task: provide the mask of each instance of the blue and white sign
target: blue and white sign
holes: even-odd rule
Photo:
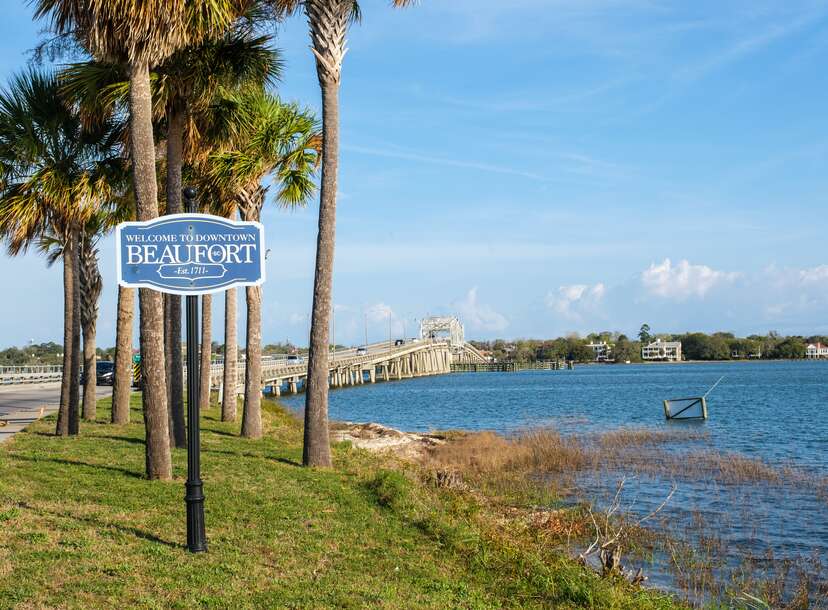
[[[116,251],[118,282],[122,286],[136,288],[149,288],[162,292],[184,295],[202,294],[219,291],[238,286],[260,285],[265,279],[265,247],[263,226],[259,222],[236,221],[205,214],[174,214],[143,222],[127,222],[119,224],[116,229]]]

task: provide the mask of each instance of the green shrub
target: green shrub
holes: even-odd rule
[[[403,510],[410,505],[411,487],[411,483],[403,473],[397,471],[381,469],[367,482],[367,487],[375,496],[377,501],[381,506],[386,507],[398,512]]]

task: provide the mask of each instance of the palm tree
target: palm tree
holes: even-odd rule
[[[149,220],[158,216],[158,206],[150,76],[150,69],[190,42],[194,36],[205,37],[224,32],[246,2],[242,0],[189,1],[185,0],[144,0],[140,2],[113,2],[109,0],[35,0],[36,18],[49,17],[54,31],[58,34],[74,34],[89,53],[97,60],[127,66],[129,75],[130,154],[138,220]],[[161,294],[149,289],[139,289],[140,329],[143,381],[143,402],[146,433],[146,472],[150,479],[171,479],[171,462],[168,438],[167,405],[163,338],[163,306]]]
[[[156,105],[166,108],[167,139],[166,144],[166,189],[167,213],[181,212],[182,172],[184,161],[204,154],[206,150],[198,123],[219,87],[235,88],[249,86],[262,86],[278,77],[281,67],[276,55],[268,46],[270,39],[266,36],[252,37],[246,28],[237,27],[218,39],[208,39],[196,45],[186,47],[175,53],[157,69]],[[183,395],[183,377],[181,351],[181,301],[178,295],[168,295],[168,333],[167,350],[170,408],[176,447],[185,445]],[[232,313],[232,308],[226,308],[226,312]]]
[[[61,93],[64,97],[78,104],[82,118],[88,123],[96,121],[103,117],[123,116],[127,110],[129,89],[126,71],[119,65],[91,61],[64,67],[60,73]],[[133,382],[133,364],[132,360],[135,289],[117,286],[116,342],[114,364],[111,418],[113,424],[123,425],[130,422],[130,399]],[[129,191],[132,201],[122,220],[136,220],[134,194]]]
[[[346,51],[346,37],[349,24],[361,17],[357,0],[271,0],[271,6],[278,17],[292,13],[303,7],[309,22],[312,51],[316,59],[317,74],[322,96],[322,172],[318,231],[305,410],[303,464],[309,466],[331,466],[328,426],[328,383],[329,337],[334,254],[339,142],[339,92],[342,62]],[[392,6],[401,7],[413,4],[415,0],[391,0]]]
[[[59,255],[64,262],[64,371],[56,434],[61,435],[78,433],[80,325],[79,253],[83,228],[99,209],[116,199],[123,175],[122,148],[120,144],[120,130],[112,120],[103,120],[85,126],[76,108],[61,96],[57,79],[52,74],[31,70],[13,78],[10,86],[0,94],[0,167],[2,171],[2,192],[0,198],[0,233],[5,237],[10,253],[16,254],[27,249],[32,243],[45,237],[60,244]]]
[[[82,419],[93,422],[96,418],[96,405],[97,401],[96,390],[97,379],[96,348],[96,332],[99,307],[99,300],[103,285],[99,268],[97,242],[101,234],[96,230],[86,229],[81,235],[79,254],[79,278],[81,303],[80,308],[80,321],[83,344],[83,359],[84,383],[82,405]]]
[[[77,296],[79,303],[75,321],[79,321],[83,346],[83,356],[84,383],[82,403],[82,419],[93,422],[96,417],[96,334],[99,300],[102,289],[102,280],[99,268],[97,242],[107,233],[113,229],[116,224],[124,219],[122,208],[98,209],[83,226],[78,239]],[[47,257],[47,264],[50,266],[63,256],[64,241],[59,233],[48,230],[40,237],[39,248]],[[113,174],[113,181],[117,178]]]
[[[166,213],[181,212],[182,171],[184,163],[205,157],[213,147],[204,133],[205,121],[209,122],[210,103],[220,88],[262,87],[275,81],[280,75],[281,63],[276,52],[269,47],[269,36],[254,36],[246,16],[237,20],[232,30],[220,37],[207,39],[179,50],[152,71],[154,119],[165,126],[166,135]],[[91,61],[72,65],[63,72],[66,93],[80,100],[91,114],[107,114],[128,95],[129,87],[125,72],[117,67]],[[181,317],[180,296],[165,294],[165,349],[171,441],[174,446],[184,446],[186,442],[184,420],[181,345]],[[225,321],[231,340],[235,335],[235,290],[226,296]],[[224,421],[235,420],[235,401],[225,401]],[[230,351],[227,359],[235,364],[237,355]],[[232,364],[227,371],[228,378],[236,376]],[[232,348],[237,342],[230,340],[225,343]],[[228,392],[233,385],[227,382]]]
[[[205,170],[209,185],[218,192],[233,198],[247,221],[259,221],[267,190],[261,183],[269,176],[280,186],[275,199],[283,205],[292,206],[304,204],[315,189],[311,179],[318,157],[318,136],[314,118],[294,105],[283,104],[276,98],[259,89],[232,97],[231,103],[236,105],[227,146],[208,157]],[[261,410],[261,305],[262,295],[260,286],[246,287],[247,319],[246,344],[246,365],[242,430],[242,435],[249,438],[259,438],[262,433]]]

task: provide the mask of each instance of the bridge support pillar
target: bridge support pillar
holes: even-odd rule
[[[291,378],[290,382],[289,383],[289,387],[290,393],[294,395],[298,393],[298,382],[297,378]]]
[[[376,367],[372,366],[369,370],[369,377],[370,383],[375,383],[376,381]]]
[[[395,364],[396,368],[396,372],[397,380],[402,380],[403,376],[402,370],[403,364],[403,363],[402,359],[397,359]]]
[[[281,395],[281,380],[277,379],[271,387],[272,387],[272,392],[276,397],[280,397]]]
[[[390,380],[389,363],[385,362],[382,366],[382,372],[383,378],[386,382]]]

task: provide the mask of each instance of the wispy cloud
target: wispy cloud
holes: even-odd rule
[[[390,158],[429,164],[446,167],[455,167],[485,172],[512,175],[539,181],[546,180],[541,175],[516,168],[473,161],[461,160],[393,149],[384,149],[350,145],[342,146],[343,151],[386,158]]]
[[[471,330],[479,330],[489,332],[499,332],[505,330],[509,325],[508,319],[502,314],[496,311],[490,306],[479,302],[478,295],[478,288],[474,287],[469,290],[464,299],[453,304],[452,308],[460,314],[462,320]]]
[[[786,22],[779,22],[775,20],[756,33],[739,38],[698,62],[686,65],[674,72],[673,76],[675,80],[685,83],[694,82],[703,78],[713,72],[745,58],[764,49],[768,46],[792,35],[825,16],[825,6],[820,9],[811,10]]]
[[[552,91],[547,94],[539,95],[537,89],[525,90],[488,97],[481,95],[462,97],[429,92],[419,85],[412,87],[413,94],[419,99],[425,102],[487,113],[540,113],[559,112],[566,109],[583,110],[584,102],[630,83],[630,76],[613,77],[605,81],[594,83],[563,93]]]

